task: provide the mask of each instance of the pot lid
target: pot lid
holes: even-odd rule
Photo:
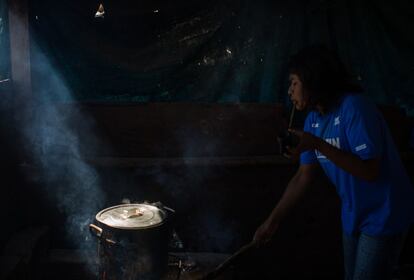
[[[157,226],[163,223],[166,217],[166,213],[162,210],[154,205],[148,204],[123,204],[104,209],[96,215],[96,220],[110,227],[122,229],[141,229],[153,227]]]

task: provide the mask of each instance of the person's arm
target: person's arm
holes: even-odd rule
[[[351,174],[357,177],[364,179],[368,181],[374,181],[378,178],[379,174],[380,164],[380,160],[376,158],[372,159],[363,160],[356,155],[339,149],[332,145],[320,139],[316,145],[316,149],[324,155],[331,161],[336,165]]]
[[[296,130],[289,130],[294,134],[300,138],[300,142],[293,153],[300,153],[306,150],[317,150],[337,166],[341,168],[352,175],[368,181],[374,181],[379,177],[380,164],[380,160],[376,158],[364,160],[352,153],[344,151],[324,141],[324,140],[309,133]]]
[[[287,187],[282,197],[264,223],[257,229],[253,239],[253,241],[259,244],[263,244],[268,242],[271,238],[279,226],[280,223],[296,204],[303,196],[306,190],[316,176],[315,175],[316,171],[318,168],[318,163],[309,164],[301,165],[296,173],[289,182]]]

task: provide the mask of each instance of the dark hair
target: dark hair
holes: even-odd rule
[[[303,85],[305,92],[309,95],[311,108],[312,109],[318,104],[322,107],[324,111],[328,111],[346,92],[357,93],[362,91],[361,87],[353,81],[352,77],[336,53],[324,46],[320,45],[316,45],[302,49],[298,53],[291,57],[289,64],[289,73],[298,75]]]

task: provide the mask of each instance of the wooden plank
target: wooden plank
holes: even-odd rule
[[[277,140],[277,136],[283,125],[283,107],[279,104],[204,104],[182,103],[150,103],[146,104],[136,104],[128,106],[120,105],[71,105],[63,106],[61,113],[81,140],[81,146],[83,153],[86,157],[139,158],[218,158],[250,157],[274,155],[279,154],[279,146]],[[80,124],[93,123],[92,127],[84,127]],[[96,141],[104,142],[100,146]],[[96,137],[90,137],[93,133]]]
[[[143,167],[166,166],[176,167],[183,166],[228,166],[255,165],[292,165],[296,163],[280,155],[270,155],[268,156],[244,157],[199,157],[177,158],[127,158],[105,157],[93,157],[84,159],[86,162],[92,165],[102,167]]]
[[[12,1],[8,1],[9,15],[9,27],[10,47],[11,57],[10,55],[11,69],[11,75],[14,89],[20,94],[20,96],[26,98],[31,96],[31,82],[30,59],[30,43],[29,32],[28,9],[28,5],[27,0],[14,0]]]

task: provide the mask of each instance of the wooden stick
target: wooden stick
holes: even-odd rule
[[[251,249],[255,247],[255,243],[254,242],[250,242],[242,247],[235,253],[228,258],[222,263],[213,270],[201,278],[201,280],[209,280],[213,279],[217,277],[228,267],[232,264],[242,255]]]
[[[291,128],[292,125],[295,112],[295,106],[293,103],[293,107],[292,107],[290,116],[288,128]]]

